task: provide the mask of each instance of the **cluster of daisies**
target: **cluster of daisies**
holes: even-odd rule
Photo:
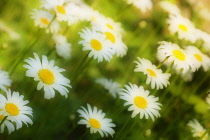
[[[209,64],[210,59],[208,55],[209,48],[210,46],[209,41],[210,43],[210,35],[207,33],[195,27],[193,23],[187,18],[182,16],[181,13],[180,9],[174,4],[170,2],[166,1],[162,1],[161,0],[160,5],[163,9],[169,13],[169,17],[167,21],[168,26],[168,30],[171,35],[175,35],[179,40],[187,42],[189,42],[185,45],[180,46],[180,45],[172,42],[164,41],[159,42],[160,46],[158,48],[158,52],[157,56],[158,60],[162,62],[166,65],[169,66],[173,63],[173,67],[177,73],[181,73],[186,79],[187,80],[191,80],[192,78],[193,73],[199,69],[201,67],[203,67],[204,71],[208,71],[210,67],[210,62]],[[199,46],[195,45],[199,41],[203,43]]]
[[[93,9],[81,0],[74,1],[64,0],[43,0],[42,2],[41,9],[35,9],[31,14],[31,16],[34,20],[35,25],[41,28],[45,28],[47,32],[53,33],[53,39],[56,45],[55,46],[57,54],[61,57],[68,59],[71,57],[71,43],[68,42],[66,37],[63,32],[65,32],[62,26],[65,21],[68,27],[81,21],[86,21],[90,23],[92,29],[86,28],[81,30],[83,31],[79,33],[82,39],[79,43],[83,45],[83,51],[90,50],[89,57],[93,57],[92,56],[100,62],[104,60],[110,61],[114,54],[120,57],[124,56],[127,51],[127,47],[122,40],[122,35],[123,31],[120,24],[114,21],[110,18],[108,18]],[[66,26],[65,29],[66,31]]]
[[[8,72],[5,71],[0,69],[0,80],[1,78],[0,87],[0,92],[1,90],[0,97],[0,133],[3,133],[6,127],[9,133],[10,133],[22,127],[23,123],[27,125],[30,124],[32,125],[33,123],[31,119],[32,115],[33,112],[31,107],[30,107],[26,105],[30,102],[27,100],[23,100],[24,96],[19,94],[19,92],[13,92],[9,89],[7,88],[11,86],[11,80],[9,76]]]
[[[83,51],[89,51],[88,55],[100,62],[104,60],[109,61],[115,56],[122,57],[126,55],[128,49],[124,42],[122,36],[124,32],[120,24],[94,10],[90,7],[80,0],[43,0],[40,10],[34,10],[30,15],[34,19],[35,25],[46,29],[47,33],[51,33],[54,41],[57,54],[65,59],[70,59],[71,45],[67,40],[66,36],[62,34],[62,30],[61,23],[65,22],[70,26],[81,21],[87,21],[91,24],[90,28],[83,28],[79,33],[81,40],[77,43],[83,46]],[[157,51],[157,57],[160,62],[159,66],[154,65],[153,63],[146,59],[138,57],[135,62],[136,66],[134,72],[141,72],[147,76],[145,83],[151,85],[151,88],[157,90],[165,88],[170,84],[169,79],[171,75],[167,69],[164,73],[160,67],[163,64],[173,69],[178,73],[182,73],[183,77],[188,77],[188,80],[192,78],[192,73],[196,71],[201,67],[207,72],[210,68],[210,58],[206,53],[210,48],[210,35],[200,30],[195,28],[191,21],[181,15],[179,8],[169,2],[163,1],[159,4],[170,14],[167,22],[169,25],[168,31],[172,34],[177,35],[178,39],[191,42],[192,44],[181,48],[178,44],[166,41],[160,41]],[[122,88],[120,84],[109,79],[101,78],[94,81],[98,84],[101,84],[114,98],[118,97],[125,101],[124,106],[129,106],[127,111],[132,111],[131,118],[135,118],[138,114],[140,119],[146,118],[154,120],[159,117],[162,104],[158,102],[159,98],[151,94],[149,90],[146,90],[144,86],[139,86],[135,84],[129,83]],[[26,64],[22,66],[27,69],[26,76],[31,77],[38,82],[37,86],[37,90],[44,89],[44,98],[49,99],[54,98],[57,92],[68,98],[69,88],[72,88],[70,84],[70,80],[60,73],[66,70],[55,65],[55,60],[50,60],[43,54],[41,58],[34,52],[34,56],[24,60]],[[0,70],[0,89],[4,92],[0,94],[0,132],[2,133],[6,127],[10,133],[17,129],[21,128],[23,123],[27,125],[32,123],[32,108],[27,106],[29,100],[23,100],[24,96],[19,94],[19,92],[14,92],[6,88],[12,85],[7,71]],[[87,128],[90,128],[90,133],[94,133],[98,132],[102,137],[111,135],[112,137],[115,133],[114,129],[115,125],[110,118],[106,118],[106,114],[95,106],[91,107],[88,103],[87,106],[77,110],[81,118],[78,124],[86,125]],[[205,130],[196,119],[187,123],[192,129],[193,137],[203,137],[208,140],[208,135]],[[127,0],[127,4],[133,4],[143,12],[152,9],[152,4],[151,0]],[[202,48],[191,45],[201,39],[204,42]],[[205,100],[209,103],[209,97]]]

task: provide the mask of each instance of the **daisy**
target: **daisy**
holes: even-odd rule
[[[112,127],[116,127],[116,125],[112,123],[112,119],[106,118],[105,117],[106,114],[101,111],[103,110],[98,110],[94,105],[93,110],[89,104],[87,104],[87,109],[83,107],[80,107],[83,109],[79,109],[77,112],[81,115],[78,115],[83,118],[78,123],[78,124],[82,124],[86,125],[87,128],[90,128],[90,132],[91,134],[94,133],[99,132],[102,137],[104,137],[104,133],[107,138],[109,133],[113,138],[113,135],[115,132]]]
[[[169,81],[168,81],[171,74],[167,73],[162,73],[162,70],[157,68],[157,67],[150,62],[150,61],[143,58],[139,58],[138,56],[138,61],[135,61],[136,65],[137,64],[135,69],[133,70],[136,72],[142,72],[146,75],[147,75],[146,85],[147,84],[151,83],[152,90],[153,89],[156,87],[158,89],[162,89],[168,85],[169,85]]]
[[[170,42],[162,41],[158,43],[161,45],[158,47],[158,51],[157,56],[160,62],[164,62],[164,64],[169,65],[173,64],[174,69],[176,69],[178,71],[182,70],[183,74],[184,73],[187,71],[192,69],[194,72],[194,65],[192,65],[189,55],[182,49],[176,44]]]
[[[16,123],[16,129],[18,129],[22,127],[22,123],[26,124],[28,127],[28,124],[30,124],[32,125],[33,123],[30,117],[29,116],[33,117],[32,116],[32,108],[25,105],[29,103],[29,101],[27,100],[23,100],[24,96],[19,94],[18,92],[12,92],[9,90],[7,91],[6,92],[6,99],[1,93],[0,96],[0,115],[3,115],[3,117],[7,116],[6,120],[9,120]],[[8,131],[13,131],[13,126],[12,128],[11,123],[5,122],[5,125],[9,125],[7,127],[10,129],[12,129]]]
[[[195,119],[188,122],[190,123],[186,124],[190,127],[191,127],[192,130],[190,131],[193,133],[193,137],[202,137],[206,130],[207,129],[204,129],[202,125]],[[208,134],[206,134],[203,138],[202,140],[208,140]]]
[[[199,69],[200,66],[202,66],[204,70],[204,71],[208,71],[210,67],[210,58],[206,55],[202,53],[199,49],[194,46],[187,46],[186,48],[186,52],[190,54],[188,55],[191,55],[191,59],[190,59],[193,63],[194,66],[196,70]]]
[[[131,116],[133,119],[139,112],[140,116],[140,118],[141,120],[144,116],[147,120],[149,117],[154,121],[155,116],[156,117],[160,117],[159,110],[161,110],[160,105],[161,107],[161,104],[157,102],[159,98],[152,95],[149,95],[149,91],[147,90],[143,90],[145,89],[141,86],[138,87],[137,85],[129,83],[129,85],[125,85],[125,88],[127,89],[122,89],[122,91],[120,93],[120,98],[126,101],[126,102],[124,105],[124,106],[129,105],[131,106],[127,109],[130,111],[134,111],[133,112]]]
[[[71,50],[71,44],[67,42],[66,36],[61,35],[57,34],[53,36],[54,42],[55,40],[55,45],[56,51],[59,56],[65,58],[63,59],[68,59],[70,58]]]
[[[68,17],[67,22],[68,20],[68,25],[71,25],[76,23],[80,21],[85,21],[89,19],[88,16],[89,18],[89,14],[92,14],[88,12],[90,12],[90,7],[83,3],[82,3],[78,5],[78,4],[71,3],[67,5],[68,10],[69,14],[68,12]]]
[[[6,127],[7,127],[9,134],[15,130],[14,124],[9,121],[8,119],[5,119],[3,123],[1,124],[0,129],[0,133],[3,133],[5,128]],[[0,116],[0,124],[2,120],[3,122],[3,120],[5,116],[1,115]],[[0,111],[1,111],[1,110],[0,109]]]
[[[102,25],[101,28],[99,26],[98,28],[94,26],[93,25],[93,30],[95,30],[99,32],[101,32],[105,35],[107,40],[109,40],[110,44],[112,48],[115,52],[115,54],[119,57],[124,57],[122,56],[126,55],[127,51],[127,46],[123,43],[122,38],[122,37],[119,33],[115,32],[112,30],[106,27],[101,24],[99,25]]]
[[[175,70],[175,71],[179,76],[180,74],[180,77],[186,82],[188,82],[192,81],[194,74],[195,73],[190,70],[187,71],[183,73],[183,71],[181,74],[179,70]]]
[[[205,50],[205,51],[209,52],[210,50],[210,34],[207,33],[200,30],[198,31],[199,33],[199,35],[202,41],[204,42],[202,46]]]
[[[41,7],[42,7],[48,10],[54,10],[56,14],[56,18],[60,21],[67,21],[68,17],[69,16],[67,16],[69,12],[68,13],[68,8],[66,6],[66,0],[43,0],[42,3]]]
[[[0,67],[0,80],[1,78],[0,83],[0,89],[6,91],[6,87],[12,86],[11,85],[11,80],[9,76],[8,72],[7,72],[3,70],[2,71]]]
[[[111,45],[109,41],[107,40],[105,35],[94,30],[91,30],[87,28],[81,30],[83,31],[79,33],[81,38],[84,40],[78,41],[80,42],[78,43],[83,45],[83,51],[90,50],[89,57],[94,57],[94,59],[98,59],[98,62],[100,62],[104,60],[109,61],[112,59],[114,52],[114,51],[111,47]]]
[[[110,92],[108,93],[112,93],[111,94],[115,99],[119,93],[121,89],[120,87],[122,86],[118,83],[113,81],[114,80],[104,78],[100,78],[96,80],[96,83],[101,84],[103,86],[105,86],[103,87]]]
[[[94,11],[92,15],[91,16],[91,20],[92,18],[91,23],[92,27],[95,27],[93,28],[100,31],[103,30],[111,30],[111,31],[116,33],[117,35],[121,35],[125,32],[122,27],[121,23],[117,22],[110,18],[105,17],[101,14],[95,11]]]
[[[30,77],[34,77],[34,80],[39,82],[37,86],[37,90],[39,90],[42,88],[44,88],[44,93],[45,91],[44,98],[48,99],[53,98],[54,98],[55,94],[55,91],[53,90],[57,90],[59,93],[67,98],[69,91],[66,87],[70,87],[71,88],[70,84],[70,80],[64,77],[61,73],[61,72],[65,71],[65,70],[56,66],[54,66],[54,60],[48,61],[47,57],[43,55],[42,58],[42,62],[39,57],[35,52],[34,54],[35,58],[36,59],[32,58],[25,59],[25,62],[29,64],[23,66],[28,69],[26,72],[26,76]]]
[[[60,27],[57,21],[52,19],[55,17],[50,13],[46,11],[42,10],[34,10],[32,14],[31,12],[31,18],[34,19],[35,26],[37,26],[41,28],[48,28],[48,27],[50,28],[45,31],[48,32],[55,33],[59,31]]]
[[[170,14],[179,15],[180,15],[181,11],[180,13],[180,10],[177,5],[172,3],[172,2],[164,0],[165,1],[160,1],[159,4],[161,8]]]
[[[136,7],[144,13],[147,11],[152,9],[153,5],[152,1],[150,0],[127,0],[127,3],[130,4],[134,5]]]
[[[199,37],[198,35],[197,37],[197,33],[195,28],[192,22],[188,19],[179,15],[178,14],[174,15],[171,14],[169,17],[168,21],[167,21],[169,25],[169,30],[171,34],[173,34],[178,33],[178,37],[179,39],[183,39],[189,41],[191,41],[193,43],[200,38]]]

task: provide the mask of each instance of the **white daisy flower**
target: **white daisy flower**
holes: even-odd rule
[[[88,16],[89,18],[90,11],[90,7],[85,4],[78,4],[80,5],[71,3],[67,5],[68,11],[68,17],[67,22],[68,20],[68,25],[71,25],[76,23],[80,21],[84,21],[89,19]]]
[[[200,37],[203,42],[204,42],[202,46],[205,50],[205,51],[209,52],[210,50],[210,34],[207,33],[200,30],[198,32]]]
[[[189,70],[195,71],[194,65],[192,65],[192,63],[188,54],[176,44],[170,42],[162,41],[158,43],[161,45],[158,47],[158,51],[157,56],[160,62],[163,62],[164,60],[164,64],[169,65],[171,65],[173,62],[173,66],[176,70],[180,71],[181,69],[183,73],[184,73]]]
[[[119,33],[115,32],[112,30],[106,27],[101,24],[99,24],[103,26],[100,28],[93,26],[93,30],[95,30],[99,32],[102,32],[106,37],[106,39],[110,41],[112,49],[114,50],[116,55],[119,57],[124,57],[122,56],[126,55],[127,51],[127,47],[122,40],[122,36]]]
[[[40,6],[48,10],[54,10],[56,14],[56,19],[57,17],[58,21],[67,21],[68,17],[69,16],[67,16],[69,12],[68,13],[68,8],[66,6],[66,0],[42,0],[42,5]]]
[[[25,59],[25,62],[29,64],[23,66],[28,69],[26,72],[26,76],[30,77],[34,77],[34,80],[39,82],[37,86],[37,90],[39,90],[42,88],[44,88],[44,93],[45,91],[44,98],[48,99],[53,98],[54,98],[55,94],[55,91],[53,90],[57,90],[59,93],[67,98],[69,91],[66,87],[70,87],[71,88],[70,84],[70,80],[64,77],[61,73],[61,72],[65,71],[65,70],[56,66],[54,66],[54,60],[48,61],[47,57],[43,55],[42,58],[42,62],[39,57],[35,52],[34,54],[35,58],[36,59],[32,58]]]
[[[6,91],[6,87],[10,87],[11,85],[11,80],[9,76],[8,72],[7,72],[3,70],[2,71],[0,67],[0,80],[1,78],[0,83],[0,89]]]
[[[204,71],[208,71],[210,68],[210,58],[206,55],[202,53],[199,49],[194,46],[188,46],[186,47],[186,51],[190,56],[191,54],[191,59],[190,59],[192,62],[196,69],[196,70],[200,68],[202,66],[204,70]]]
[[[191,127],[192,130],[190,131],[193,133],[193,137],[203,137],[201,136],[205,133],[206,129],[204,129],[202,125],[195,119],[188,122],[190,123],[186,124],[190,127]],[[208,140],[208,136],[209,137],[207,133],[203,138],[202,140]]]
[[[109,61],[112,59],[114,52],[109,41],[110,40],[107,40],[105,35],[94,30],[91,30],[87,28],[81,30],[83,31],[79,33],[81,38],[84,40],[78,41],[80,42],[78,43],[83,45],[83,51],[90,50],[89,57],[94,57],[94,59],[98,59],[98,62],[100,62],[104,60]]]
[[[71,55],[70,56],[71,52],[71,44],[68,42],[67,41],[66,36],[61,35],[57,34],[53,36],[54,42],[55,40],[55,45],[56,51],[59,56],[64,58],[65,59],[69,59]]]
[[[183,73],[183,71],[181,74],[179,70],[175,70],[176,73],[181,76],[181,77],[185,82],[189,82],[192,81],[194,74],[195,73],[190,70],[187,71]]]
[[[23,100],[24,96],[19,94],[18,92],[13,92],[13,93],[9,90],[7,91],[6,92],[6,99],[1,93],[0,96],[0,115],[3,115],[5,118],[7,115],[7,120],[9,120],[16,123],[16,129],[18,129],[22,127],[22,123],[26,124],[28,127],[28,124],[30,124],[32,125],[33,123],[30,117],[29,116],[33,117],[32,116],[32,108],[25,105],[29,103],[29,101],[27,100]],[[9,125],[7,124],[10,129],[11,129],[10,131],[14,130],[10,123]]]
[[[145,89],[141,86],[138,87],[137,85],[129,83],[129,85],[125,85],[125,88],[127,89],[122,89],[122,92],[120,92],[120,98],[126,101],[126,102],[124,105],[124,106],[129,105],[131,106],[127,109],[130,111],[134,111],[133,112],[131,116],[133,118],[138,114],[140,114],[140,118],[141,120],[144,116],[147,120],[150,117],[154,122],[155,117],[160,117],[159,110],[161,110],[160,105],[161,107],[161,104],[157,102],[159,98],[152,95],[149,95],[149,91],[147,90],[143,90]]]
[[[102,110],[98,110],[94,105],[93,110],[89,104],[87,104],[88,109],[87,109],[83,107],[77,111],[80,115],[79,116],[83,118],[78,123],[78,124],[82,124],[86,125],[87,128],[90,128],[90,132],[91,134],[94,133],[99,132],[102,137],[104,137],[104,133],[108,138],[108,134],[112,136],[113,138],[113,135],[115,132],[112,127],[116,127],[116,125],[112,123],[112,119],[105,118],[105,113],[102,112]]]
[[[140,11],[141,9],[141,12],[145,13],[147,11],[152,9],[153,5],[152,1],[150,0],[126,0],[128,4],[131,4],[138,8]]]
[[[179,15],[178,14],[174,15],[171,14],[169,17],[168,22],[169,26],[169,30],[171,34],[173,34],[178,33],[178,37],[179,39],[183,39],[189,41],[193,42],[191,43],[197,42],[195,41],[199,39],[199,36],[197,36],[197,32],[195,31],[197,31],[194,26],[192,22],[188,19]]]
[[[181,11],[180,13],[180,10],[177,5],[172,3],[172,2],[164,0],[162,1],[160,1],[159,4],[161,8],[170,14],[179,15],[180,15]]]
[[[151,87],[153,90],[156,86],[156,89],[162,89],[171,83],[169,83],[169,77],[172,75],[168,73],[162,73],[162,70],[157,68],[157,67],[150,62],[150,61],[143,58],[139,58],[138,56],[138,61],[135,61],[136,65],[137,64],[135,69],[133,70],[136,72],[143,72],[146,76],[147,74],[147,78],[146,83],[147,84],[151,83]]]
[[[95,27],[93,28],[100,31],[101,30],[105,31],[106,30],[110,30],[114,32],[116,32],[114,33],[118,35],[118,36],[123,34],[125,32],[122,27],[121,23],[117,22],[116,23],[113,19],[105,17],[101,14],[97,12],[93,12],[93,14],[91,16],[91,23],[92,27]]]
[[[47,32],[56,33],[59,31],[60,27],[60,26],[56,20],[53,20],[54,16],[50,13],[46,11],[42,10],[34,10],[32,14],[31,12],[31,18],[34,19],[35,26],[37,26],[41,28],[47,28],[46,33]],[[49,30],[47,27],[49,26]]]
[[[6,127],[7,127],[9,134],[14,131],[15,131],[15,129],[14,124],[9,121],[7,119],[5,120],[4,121],[1,125],[0,129],[0,133],[3,133],[5,128]],[[0,124],[1,122],[4,118],[6,116],[0,115]]]
[[[121,90],[120,86],[121,87],[122,86],[118,83],[113,81],[114,80],[104,78],[100,78],[96,80],[96,83],[101,84],[103,86],[105,86],[103,87],[110,92],[108,93],[112,93],[111,94],[115,99]]]

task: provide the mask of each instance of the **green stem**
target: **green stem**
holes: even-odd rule
[[[131,118],[129,117],[122,127],[119,132],[115,137],[114,140],[116,140],[120,135],[129,122],[130,122]]]
[[[78,76],[81,71],[81,70],[83,67],[83,66],[85,63],[87,59],[90,52],[91,51],[89,51],[82,60],[78,66],[75,70],[74,75],[73,73],[73,77],[71,81],[73,82]]]
[[[85,133],[81,136],[79,140],[83,140],[83,139],[89,132],[88,128]]]

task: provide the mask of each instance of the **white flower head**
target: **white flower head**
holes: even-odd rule
[[[179,33],[178,34],[178,38],[181,39],[188,40],[186,41],[191,41],[193,43],[197,41],[200,37],[197,35],[197,31],[192,22],[188,19],[177,14],[176,15],[172,14],[169,17],[168,22],[169,26],[169,30],[171,34]]]
[[[191,127],[192,130],[191,131],[193,135],[193,137],[202,137],[206,130],[207,129],[203,128],[203,126],[195,119],[188,122],[190,123],[186,124],[190,127]],[[208,136],[209,137],[207,133],[203,138],[202,140],[208,140]]]
[[[200,37],[203,42],[204,40],[204,44],[202,46],[205,50],[205,51],[209,52],[210,50],[210,34],[207,33],[200,30],[198,32]]]
[[[179,15],[181,13],[180,10],[177,5],[172,3],[172,2],[164,0],[162,1],[160,1],[159,4],[161,8],[170,14]]]
[[[104,78],[100,78],[96,80],[96,83],[101,84],[103,86],[104,86],[105,89],[108,90],[111,95],[112,95],[115,99],[121,90],[121,87],[120,89],[121,85],[119,83],[112,81],[114,80]]]
[[[158,43],[161,45],[158,48],[157,58],[158,58],[160,62],[164,62],[164,64],[169,65],[173,64],[173,68],[178,71],[180,71],[180,70],[184,73],[189,70],[194,71],[195,71],[195,67],[196,66],[192,65],[189,55],[182,49],[176,44],[170,42],[162,41]]]
[[[125,32],[123,28],[122,27],[121,23],[115,21],[111,18],[104,17],[104,16],[99,13],[96,12],[93,16],[92,14],[91,23],[92,27],[96,30],[103,31],[109,30],[113,32],[119,36],[121,36]]]
[[[0,96],[0,115],[4,115],[2,116],[5,117],[7,116],[6,120],[17,123],[16,124],[16,129],[18,129],[22,127],[22,123],[26,124],[28,127],[28,124],[30,124],[32,125],[33,123],[30,117],[28,116],[32,116],[32,108],[25,105],[29,103],[29,101],[27,100],[23,100],[24,96],[19,94],[18,92],[12,92],[9,90],[7,91],[6,92],[6,97],[4,97],[1,93]],[[7,125],[8,129],[10,129],[10,132],[14,130],[11,123],[4,124]]]
[[[70,56],[71,52],[71,44],[68,42],[67,41],[66,36],[60,35],[61,34],[57,34],[53,36],[54,42],[55,40],[55,45],[56,51],[59,56],[64,58],[65,59],[69,59],[71,55]]]
[[[67,98],[69,91],[66,87],[70,87],[71,88],[70,84],[70,80],[64,77],[61,73],[61,72],[65,71],[65,70],[56,66],[54,66],[54,60],[48,61],[47,57],[43,55],[42,58],[42,62],[39,57],[35,52],[34,54],[35,58],[36,59],[32,58],[25,59],[25,62],[29,64],[23,66],[28,69],[26,72],[26,76],[30,77],[34,77],[34,80],[39,82],[37,86],[38,91],[39,90],[42,88],[44,88],[44,93],[45,91],[44,98],[48,99],[53,98],[54,98],[55,94],[55,91],[53,90],[57,90],[59,93]]]
[[[141,120],[144,116],[147,120],[150,117],[154,122],[155,117],[160,117],[159,109],[160,110],[161,110],[160,105],[161,107],[161,104],[157,102],[159,98],[152,95],[149,95],[149,91],[147,90],[143,90],[145,89],[141,86],[138,87],[137,85],[129,83],[129,85],[125,85],[125,88],[127,89],[122,89],[122,91],[120,93],[120,98],[126,101],[125,106],[129,105],[131,106],[127,109],[130,111],[134,111],[133,112],[131,116],[133,118],[138,114],[140,114],[140,118]]]
[[[78,124],[82,124],[86,125],[87,128],[90,128],[90,132],[91,134],[94,133],[99,132],[102,137],[104,137],[104,135],[108,137],[108,134],[112,136],[115,132],[112,127],[116,127],[116,125],[112,123],[112,119],[106,118],[105,117],[106,114],[101,111],[103,110],[98,110],[94,105],[93,110],[89,104],[87,104],[87,109],[83,107],[80,107],[83,109],[79,109],[77,112],[81,115],[78,115],[83,118],[78,123]]]
[[[122,56],[126,55],[127,51],[127,47],[122,40],[122,37],[120,33],[116,32],[113,30],[107,27],[106,25],[100,24],[101,26],[102,27],[98,26],[93,26],[93,29],[104,34],[105,35],[107,40],[109,41],[112,48],[115,52],[115,54],[119,57],[124,57]]]
[[[206,55],[202,53],[199,49],[194,46],[187,46],[186,49],[186,53],[187,53],[191,56],[192,66],[193,64],[196,70],[200,68],[202,66],[204,70],[204,71],[208,71],[210,68],[210,58]]]
[[[83,45],[83,51],[90,50],[89,57],[94,57],[94,59],[98,59],[98,62],[100,62],[104,60],[109,61],[111,60],[114,54],[114,50],[113,50],[109,41],[110,40],[107,40],[105,35],[101,33],[94,30],[91,30],[87,28],[81,30],[83,31],[79,33],[81,38],[84,40],[78,41],[80,42],[78,43]]]
[[[147,74],[147,78],[146,83],[147,84],[151,83],[152,90],[153,89],[156,87],[158,89],[163,89],[163,88],[168,86],[170,84],[169,81],[169,77],[172,75],[168,73],[162,73],[162,70],[157,68],[157,67],[150,62],[150,61],[143,58],[139,58],[138,56],[138,61],[135,61],[136,65],[137,64],[135,69],[133,70],[136,72],[143,72],[146,76]]]
[[[35,26],[37,26],[41,28],[46,28],[46,32],[56,33],[60,30],[60,26],[56,20],[53,20],[53,18],[54,16],[50,13],[46,11],[42,10],[34,10],[32,14],[31,12],[31,18],[34,19]]]
[[[8,72],[7,72],[3,70],[2,71],[0,67],[0,80],[1,78],[0,83],[0,89],[6,91],[6,88],[10,86],[11,86],[11,80],[9,76]]]
[[[150,0],[126,0],[128,4],[131,4],[138,8],[140,11],[144,13],[147,12],[147,11],[152,9],[153,5],[152,1]]]

